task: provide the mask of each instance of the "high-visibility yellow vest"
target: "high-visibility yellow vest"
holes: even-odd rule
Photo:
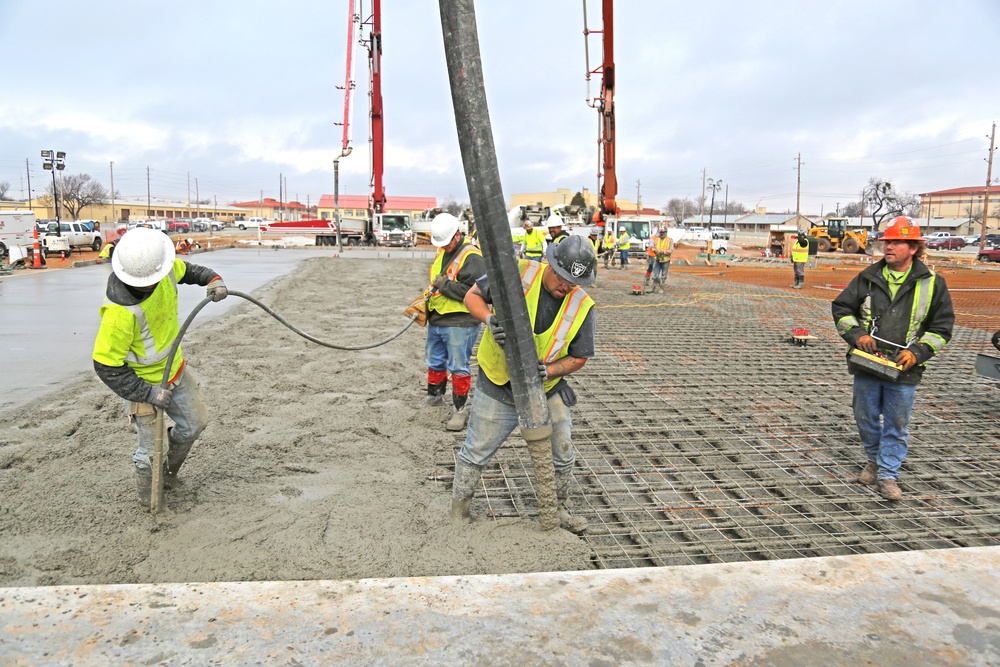
[[[664,233],[663,235],[657,238],[655,242],[655,254],[658,256],[667,256],[672,247],[672,239]]]
[[[804,263],[808,261],[808,243],[804,246],[799,245],[798,241],[792,245],[791,259],[793,263]]]
[[[600,243],[599,239],[595,238],[591,239],[589,239],[591,243],[594,248],[596,254],[599,248],[600,244]]]
[[[428,304],[428,309],[441,314],[446,314],[454,312],[469,312],[462,301],[458,301],[437,292],[430,297]],[[475,255],[481,256],[481,250],[468,243],[463,243],[445,272],[447,278],[454,281],[468,257]],[[445,252],[443,248],[439,248],[437,255],[430,269],[430,280],[432,284],[436,277],[442,273],[442,263]]]
[[[603,244],[605,249],[610,249],[616,244],[616,239],[613,233],[609,231],[605,234]]]
[[[577,334],[594,302],[579,285],[565,297],[551,327],[543,333],[533,335],[538,357],[549,364],[567,355],[569,344]],[[490,331],[486,327],[481,341],[478,353],[478,363],[490,381],[501,386],[509,382],[510,378],[503,350],[494,340]],[[526,303],[532,330],[535,322],[544,271],[553,270],[546,265],[520,259],[519,265]],[[560,378],[552,378],[544,382],[544,391],[549,391],[557,384]]]
[[[159,384],[162,378],[170,348],[179,331],[178,314],[177,283],[186,273],[186,264],[181,260],[175,259],[171,272],[158,283],[154,291],[144,300],[138,304],[131,306],[117,305],[106,298],[100,309],[101,323],[94,347],[93,359],[105,365],[117,367],[125,363],[134,370],[139,377],[151,384]],[[179,345],[169,375],[173,379],[183,364],[182,349]]]
[[[618,240],[618,245],[620,250],[626,250],[630,249],[630,243],[631,237],[627,232],[623,230]]]
[[[541,257],[543,250],[544,234],[541,230],[533,228],[530,232],[524,233],[525,255]]]

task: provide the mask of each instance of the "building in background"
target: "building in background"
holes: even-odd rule
[[[969,222],[982,222],[982,218],[985,196],[985,185],[947,189],[919,194],[921,225],[929,228],[934,226],[934,218],[950,218],[963,219]],[[1000,185],[995,188],[991,187],[988,228],[994,230],[1000,227]],[[969,233],[979,233],[977,229]]]

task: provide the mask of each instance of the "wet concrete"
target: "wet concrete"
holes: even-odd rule
[[[24,405],[42,396],[82,373],[92,372],[91,352],[99,324],[98,314],[111,265],[106,263],[64,270],[19,271],[0,280],[0,347],[3,380],[0,384],[0,411]],[[230,288],[248,293],[291,270],[307,257],[338,255],[334,249],[252,249],[246,248],[200,253],[186,257],[188,261],[213,268],[223,277]],[[194,286],[182,286],[178,294],[181,321],[204,296],[204,291]],[[205,307],[191,326],[194,328],[226,312],[240,301],[232,299]],[[408,257],[426,255],[425,251],[350,250],[350,257],[360,258],[381,256]]]

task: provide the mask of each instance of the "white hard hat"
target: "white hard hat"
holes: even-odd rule
[[[546,227],[550,229],[555,227],[559,227],[564,226],[563,218],[557,214],[553,212],[547,219],[546,223]]]
[[[188,244],[193,244],[193,240],[192,238],[189,238],[185,239]]]
[[[157,283],[171,271],[175,257],[175,249],[168,236],[157,230],[137,227],[128,232],[118,243],[112,258],[112,265],[115,275],[125,284],[135,287],[145,287]]]
[[[448,245],[454,237],[459,228],[459,220],[453,215],[446,213],[442,213],[434,217],[431,224],[431,240],[433,245],[437,247],[443,247]]]

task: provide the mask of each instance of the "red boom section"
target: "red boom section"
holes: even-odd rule
[[[374,213],[382,213],[386,202],[386,197],[383,182],[384,154],[383,121],[383,107],[381,87],[381,29],[380,0],[373,0],[373,26],[369,46],[369,54],[371,81],[371,119],[373,188],[371,205]]]
[[[604,177],[600,192],[600,202],[602,213],[607,216],[616,216],[618,212],[616,197],[618,188],[615,159],[615,120],[614,101],[615,79],[613,17],[613,0],[603,0],[603,69],[601,100],[599,109],[602,119],[602,135],[600,139],[603,151],[603,167]]]

